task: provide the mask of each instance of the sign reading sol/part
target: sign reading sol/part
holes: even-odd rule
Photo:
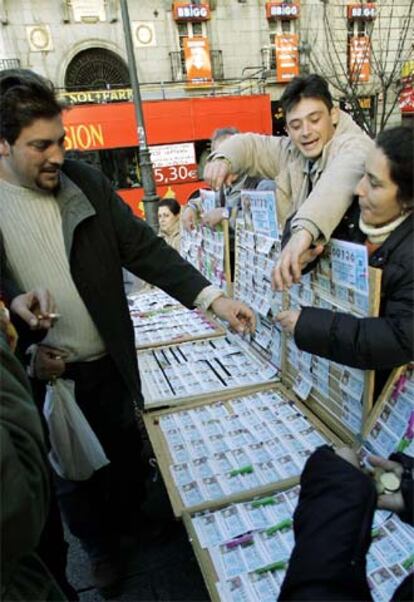
[[[267,19],[281,19],[286,20],[291,19],[295,19],[299,17],[299,5],[294,3],[274,2],[266,2],[266,15]]]
[[[174,20],[179,21],[204,21],[210,19],[210,9],[209,4],[205,3],[196,4],[181,2],[173,2],[173,12]]]

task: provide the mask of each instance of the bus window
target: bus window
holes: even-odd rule
[[[124,189],[141,187],[142,185],[138,156],[138,148],[117,148],[115,149],[108,149],[93,151],[68,151],[66,154],[67,158],[81,160],[87,162],[103,172],[112,183],[115,189]]]

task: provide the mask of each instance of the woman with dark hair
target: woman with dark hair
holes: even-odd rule
[[[390,369],[408,363],[414,359],[414,228],[413,155],[414,143],[412,130],[404,127],[397,127],[382,132],[376,140],[376,145],[367,157],[365,174],[357,185],[356,193],[359,197],[332,236],[367,245],[370,266],[382,269],[382,285],[379,318],[359,318],[348,314],[312,307],[281,312],[278,319],[283,328],[294,335],[296,345],[303,350],[356,368],[377,370],[376,390],[379,391]]]
[[[181,208],[179,203],[173,198],[165,198],[158,202],[158,214],[159,230],[158,235],[164,239],[168,244],[178,251],[179,251],[181,234],[180,225],[180,216]]]

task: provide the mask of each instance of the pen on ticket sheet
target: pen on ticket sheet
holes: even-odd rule
[[[225,381],[221,376],[215,369],[212,365],[209,360],[202,360],[207,363],[207,364],[223,385],[227,387],[227,383]]]
[[[173,394],[174,395],[176,395],[175,391],[163,367],[161,363],[154,350],[151,351],[153,352],[151,352],[157,363],[157,364],[161,371],[169,387]]]

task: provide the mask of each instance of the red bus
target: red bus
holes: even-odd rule
[[[209,141],[212,133],[216,128],[230,126],[236,127],[242,132],[251,131],[270,135],[272,131],[270,100],[269,95],[261,95],[202,97],[168,100],[144,101],[143,106],[148,143],[150,147],[158,196],[175,196],[182,205],[200,186],[199,168],[209,151]],[[139,143],[134,108],[131,101],[101,104],[75,104],[64,111],[64,123],[66,135],[65,145],[69,157],[74,155],[95,165],[107,175],[120,195],[131,207],[138,216],[143,214],[142,202],[143,192],[141,184],[138,150]]]

